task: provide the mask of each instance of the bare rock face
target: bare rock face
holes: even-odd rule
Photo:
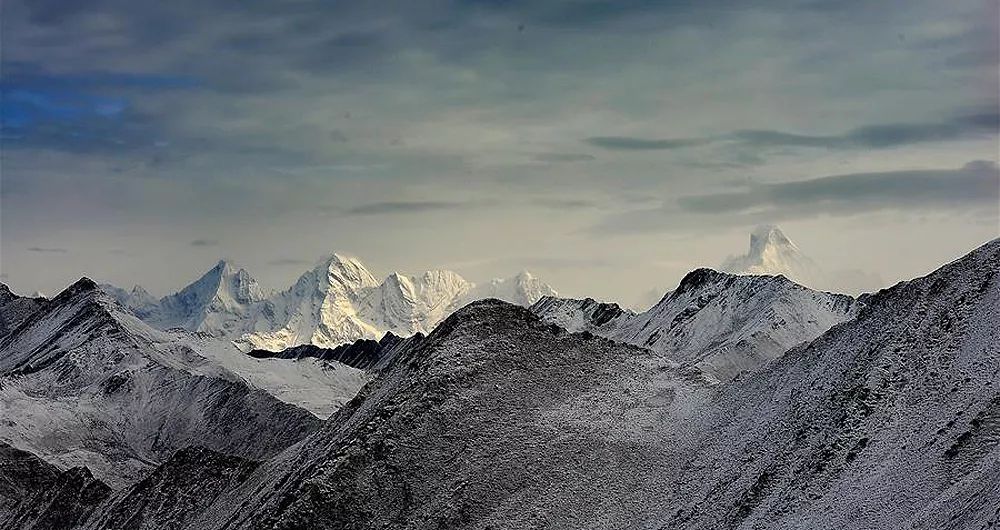
[[[212,503],[223,492],[234,488],[244,481],[257,466],[256,462],[215,452],[201,447],[189,447],[180,450],[141,481],[109,498],[102,508],[90,517],[84,528],[92,530],[125,528],[137,530],[169,530],[183,528],[189,519],[199,513]]]
[[[360,339],[350,344],[345,344],[331,348],[323,348],[309,344],[291,347],[279,352],[272,352],[268,350],[252,350],[247,354],[256,358],[297,359],[313,358],[325,361],[335,361],[358,369],[376,372],[386,367],[399,352],[414,347],[424,339],[424,334],[417,333],[404,339],[388,332],[378,341],[367,339]]]
[[[81,467],[73,468],[63,472],[31,454],[0,443],[0,528],[27,530],[61,530],[75,528],[87,520],[90,515],[111,493],[111,488],[93,477],[88,469]]]
[[[48,302],[45,298],[20,296],[13,293],[7,285],[0,283],[0,338],[10,333],[30,317],[34,313],[44,307]]]

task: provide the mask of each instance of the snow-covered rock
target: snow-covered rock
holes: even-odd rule
[[[156,318],[161,328],[176,327],[222,337],[230,336],[245,330],[248,322],[253,316],[257,304],[265,298],[264,294],[256,280],[245,270],[223,260],[195,282],[177,293],[167,296],[160,301],[160,313]]]
[[[467,303],[473,301],[493,298],[525,307],[529,307],[543,297],[548,296],[557,296],[558,294],[550,285],[540,280],[527,271],[522,272],[510,278],[498,278],[484,284],[477,285],[466,299]]]
[[[242,485],[224,494],[185,526],[192,529],[325,528],[667,528],[686,530],[769,528],[774,530],[903,528],[926,529],[994,528],[1000,516],[1000,336],[1000,241],[995,241],[932,274],[868,296],[857,315],[746,377],[725,385],[706,385],[653,352],[549,326],[522,309],[490,300],[471,305],[455,313],[418,347],[404,354],[354,402],[313,435],[259,466]],[[678,297],[700,291],[694,281]]]
[[[227,349],[202,348],[198,340],[183,340],[187,335],[157,331],[131,314],[88,278],[71,285],[0,341],[0,440],[64,468],[85,465],[108,484],[119,485],[137,481],[141,471],[168,457],[175,450],[193,443],[254,459],[264,458],[304,437],[321,421],[303,409],[280,400],[282,387],[293,387],[305,381],[307,388],[293,391],[307,395],[325,382],[311,378],[323,372],[318,369],[301,370],[321,361],[291,362],[272,359],[250,359],[230,345],[202,336]],[[341,403],[349,399],[368,378],[360,371],[339,365],[348,385]],[[337,405],[327,402],[322,404],[328,414]]]
[[[27,297],[14,294],[7,285],[0,283],[0,338],[16,329],[19,325],[28,319],[31,315],[45,306],[49,301],[43,297]]]
[[[274,324],[272,330],[246,334],[238,340],[243,350],[262,349],[277,351],[300,344],[312,344],[325,347],[330,347],[363,338],[379,339],[382,331],[359,315],[359,304],[380,284],[358,259],[338,254],[334,254],[323,259],[311,270],[302,275],[292,287],[271,297],[267,302],[269,307],[265,311]]]
[[[387,333],[404,336],[428,332],[458,308],[478,299],[495,298],[528,307],[543,296],[555,296],[555,290],[526,271],[510,278],[493,280],[478,286],[450,270],[433,270],[414,275],[393,272],[380,282],[358,258],[336,253],[322,259],[287,289],[267,296],[249,273],[223,260],[198,280],[176,293],[158,300],[139,286],[126,290],[110,285],[101,285],[103,290],[142,320],[161,330],[178,328],[232,341],[243,351],[258,350],[279,351],[296,346],[308,344],[324,348],[331,348],[361,339],[377,340]]]
[[[837,324],[853,318],[858,308],[857,302],[849,296],[815,291],[794,283],[781,276],[740,276],[699,268],[685,276],[675,290],[668,293],[649,310],[637,314],[612,304],[602,304],[589,299],[583,300],[544,298],[531,307],[543,319],[574,331],[588,331],[615,340],[651,349],[681,364],[694,366],[722,381],[730,380],[742,371],[751,371],[796,345],[813,339]]]
[[[418,276],[409,276],[396,273],[390,274],[362,303],[361,313],[378,328],[402,336],[407,336],[417,333],[428,333],[435,326],[460,306],[474,285],[455,272],[444,270],[432,270]]]
[[[235,341],[243,351],[258,350],[281,351],[298,345],[309,344],[324,348],[332,348],[361,339],[377,340],[387,333],[403,336],[429,332],[455,310],[472,301],[485,298],[497,298],[526,306],[544,295],[556,293],[551,287],[525,272],[508,279],[499,279],[478,287],[453,271],[433,270],[415,275],[393,273],[380,283],[357,258],[334,254],[300,277],[294,286],[264,301],[255,316],[254,331],[244,334]]]

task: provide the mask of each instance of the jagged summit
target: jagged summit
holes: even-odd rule
[[[76,294],[90,292],[99,290],[98,284],[93,280],[88,277],[82,277],[65,289],[57,298],[57,299],[63,296],[75,296]]]
[[[227,260],[220,260],[215,266],[196,281],[175,294],[169,295],[159,300],[159,308],[147,310],[144,316],[163,328],[178,327],[218,336],[224,336],[242,328],[244,320],[251,314],[253,305],[265,299],[263,291],[257,281],[245,269],[239,268]]]
[[[346,254],[338,253],[333,253],[320,260],[314,268],[315,272],[326,271],[328,280],[331,284],[339,283],[347,287],[369,287],[379,285],[377,280],[360,259]]]
[[[793,242],[775,225],[759,225],[751,232],[750,239],[750,254],[761,255],[768,251],[768,247],[776,247],[789,246],[797,249]]]
[[[849,296],[814,291],[797,284],[782,276],[756,275],[737,275],[700,267],[684,276],[676,289],[668,293],[649,310],[637,314],[609,304],[598,304],[590,300],[547,298],[531,308],[545,320],[560,325],[571,331],[589,331],[608,338],[657,351],[682,364],[695,367],[721,381],[727,381],[744,371],[753,371],[798,343],[814,339],[834,325],[852,318],[857,311],[858,303]]]
[[[720,267],[720,271],[743,275],[781,275],[798,283],[815,288],[825,287],[828,281],[818,264],[803,254],[797,246],[775,225],[762,225],[755,228],[750,235],[750,244],[747,254],[740,256],[730,256]]]
[[[677,287],[673,292],[674,295],[679,295],[691,290],[699,288],[707,284],[717,282],[723,279],[732,277],[734,275],[724,272],[720,272],[710,268],[699,268],[690,272],[683,277]]]
[[[558,294],[551,286],[537,278],[525,269],[515,276],[508,278],[496,278],[487,283],[475,287],[471,292],[466,302],[479,299],[494,298],[527,307],[546,296],[557,296]]]
[[[287,289],[267,295],[250,273],[227,260],[221,260],[197,280],[176,293],[157,300],[138,286],[129,291],[109,285],[101,286],[105,291],[142,320],[160,329],[180,328],[234,341],[244,352],[258,349],[277,352],[294,346],[308,344],[329,348],[363,339],[377,340],[387,332],[402,336],[429,332],[453,311],[474,300],[496,298],[527,307],[542,297],[555,295],[556,291],[527,271],[478,286],[451,270],[430,270],[411,275],[394,271],[379,281],[359,258],[346,253],[334,252],[319,259]]]

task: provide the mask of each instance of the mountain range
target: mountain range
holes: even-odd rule
[[[583,299],[542,298],[530,308],[543,319],[573,331],[587,331],[604,337],[656,351],[685,366],[697,368],[715,380],[729,380],[744,371],[751,371],[782,354],[792,346],[814,339],[835,325],[853,318],[862,304],[851,296],[814,291],[792,282],[783,276],[743,276],[723,273],[707,269],[697,269],[684,277],[676,289],[666,294],[656,305],[643,313],[636,313],[612,304]]]
[[[51,300],[21,297],[0,289],[0,397],[0,528],[74,529],[543,528],[801,529],[826,528],[988,529],[1000,523],[1000,242],[996,239],[926,276],[856,298],[811,290],[783,276],[739,275],[700,268],[688,274],[652,308],[640,314],[590,299],[540,298],[529,308],[494,299],[475,301],[443,315],[433,330],[411,328],[406,339],[391,333],[325,347],[307,342],[288,349],[239,351],[224,334],[236,328],[260,331],[271,316],[288,328],[286,317],[325,304],[351,324],[405,324],[388,293],[409,291],[421,315],[438,315],[437,290],[457,293],[455,278],[394,277],[381,283],[345,257],[335,257],[282,294],[264,296],[248,276],[221,263],[225,296],[203,297],[182,291],[167,302],[81,280]],[[187,330],[192,307],[213,308],[212,328]],[[369,320],[374,307],[386,320]]]
[[[157,300],[138,285],[129,291],[110,285],[103,285],[105,290],[142,320],[161,330],[179,328],[233,341],[243,350],[263,349],[278,351],[304,344],[329,348],[363,339],[380,339],[387,331],[402,336],[428,332],[453,311],[473,300],[495,298],[526,306],[545,296],[556,294],[555,290],[526,271],[508,279],[496,279],[478,286],[452,271],[434,269],[414,276],[394,272],[380,282],[357,258],[334,253],[319,262],[287,289],[268,295],[248,272],[222,260],[199,279],[176,293]]]

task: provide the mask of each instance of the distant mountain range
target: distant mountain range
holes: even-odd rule
[[[196,281],[174,294],[158,299],[139,286],[127,291],[111,285],[101,286],[142,320],[159,329],[180,328],[234,341],[245,351],[260,349],[276,351],[304,344],[329,348],[363,339],[379,339],[387,332],[402,336],[428,332],[453,311],[474,300],[492,297],[527,307],[542,297],[557,294],[554,289],[525,271],[515,276],[478,285],[449,270],[432,270],[417,275],[391,274],[381,281],[375,278],[359,259],[333,253],[305,273],[288,289],[268,295],[248,272],[223,260]]]

